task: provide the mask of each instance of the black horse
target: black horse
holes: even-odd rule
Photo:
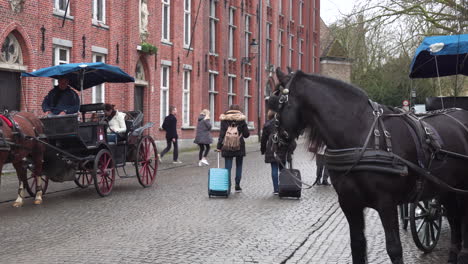
[[[279,142],[281,147],[294,140],[304,131],[308,131],[308,138],[313,146],[326,145],[330,151],[366,147],[371,148],[378,144],[386,152],[396,155],[413,164],[420,162],[420,149],[423,143],[419,144],[414,132],[404,119],[402,113],[396,109],[372,103],[364,91],[347,83],[327,77],[306,74],[300,71],[286,75],[277,68],[277,76],[282,90],[276,90],[269,100],[269,107],[277,112]],[[407,166],[407,172],[396,173],[391,171],[366,169],[344,171],[330,170],[330,178],[337,193],[340,205],[349,223],[353,263],[367,263],[366,248],[366,241],[364,233],[365,223],[363,211],[366,207],[375,209],[379,214],[385,233],[387,253],[393,263],[403,263],[398,220],[397,205],[406,202],[414,201],[415,192],[419,200],[437,196],[445,207],[451,231],[451,248],[449,256],[449,263],[468,264],[468,196],[449,191],[449,186],[464,190],[468,189],[467,161],[448,155],[440,155],[432,161],[430,173],[437,177],[428,182],[415,167]],[[446,114],[434,115],[423,119],[436,131],[442,140],[444,149],[464,155],[468,155],[468,112],[463,110],[455,110]],[[382,126],[390,133],[378,136],[373,130]],[[439,184],[433,183],[442,180],[444,188]],[[383,122],[376,122],[378,115]],[[357,160],[363,155],[356,155]]]

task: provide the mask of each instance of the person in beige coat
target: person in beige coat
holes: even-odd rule
[[[108,142],[116,142],[123,137],[123,134],[127,132],[127,128],[125,122],[125,118],[126,114],[115,110],[115,105],[109,104],[105,104],[105,108],[104,112],[106,117],[105,119],[108,123],[107,134],[107,138]]]

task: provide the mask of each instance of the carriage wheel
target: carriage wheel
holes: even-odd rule
[[[92,173],[93,178],[95,187],[99,195],[103,197],[108,195],[112,190],[114,184],[115,178],[115,165],[111,154],[107,149],[103,149],[98,152],[95,158],[94,165],[94,169]]]
[[[143,136],[138,144],[137,151],[137,155],[135,163],[135,168],[139,183],[144,187],[150,187],[154,182],[156,177],[158,165],[158,161],[157,150],[155,143],[152,137],[148,136]]]
[[[406,203],[402,203],[404,204],[398,205],[398,206],[401,223],[404,230],[407,230],[409,219],[409,205]]]
[[[28,173],[27,180],[25,183],[26,187],[25,185],[27,191],[31,197],[35,197],[37,192],[37,180],[34,173]],[[45,194],[47,190],[49,179],[44,175],[41,176],[41,183],[43,194]]]
[[[441,227],[442,219],[442,209],[440,203],[435,199],[430,199],[432,200],[427,200],[416,203],[412,203],[410,206],[410,226],[413,239],[417,247],[424,252],[427,253],[431,252],[436,246],[440,236]]]
[[[92,182],[93,184],[93,176],[90,170],[81,170],[79,171],[78,171],[75,177],[74,181],[78,187],[83,188],[87,188]]]

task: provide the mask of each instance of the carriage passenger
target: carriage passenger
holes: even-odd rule
[[[80,107],[80,101],[78,96],[76,92],[70,88],[69,84],[69,80],[65,78],[58,79],[58,86],[54,87],[48,94],[44,99],[42,104],[42,108],[44,112],[47,116],[61,115],[68,114],[74,114],[78,112]]]
[[[127,130],[125,119],[126,114],[115,110],[115,105],[111,104],[105,104],[105,108],[104,111],[105,115],[105,119],[108,123],[107,134],[107,141],[110,142],[117,142],[117,141],[122,139],[124,134]]]

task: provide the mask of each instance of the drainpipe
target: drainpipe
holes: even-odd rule
[[[264,0],[259,0],[258,3],[257,23],[258,25],[258,54],[257,77],[257,98],[258,102],[257,107],[257,119],[257,132],[259,143],[261,139],[260,137],[261,125],[261,103],[263,102],[263,98],[261,98],[261,88],[262,83],[261,79],[262,65],[262,49],[263,41],[261,33],[262,31],[262,13],[263,15],[262,8],[262,1]]]

